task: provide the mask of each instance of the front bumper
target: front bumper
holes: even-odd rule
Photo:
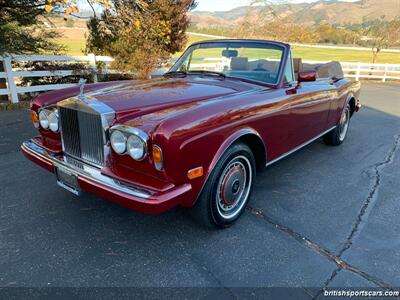
[[[192,188],[190,184],[184,184],[180,186],[174,187],[164,192],[156,192],[149,190],[136,187],[133,184],[122,182],[102,174],[100,169],[81,162],[74,164],[67,163],[62,155],[54,155],[32,141],[26,141],[21,145],[21,149],[24,155],[30,160],[51,172],[55,172],[56,168],[61,168],[66,169],[76,177],[80,188],[117,203],[123,206],[148,214],[158,214],[178,205],[186,200]]]

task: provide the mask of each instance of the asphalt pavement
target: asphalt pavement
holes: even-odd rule
[[[388,290],[400,288],[400,224],[398,217],[400,213],[400,85],[392,83],[382,84],[370,83],[363,85],[361,100],[364,108],[352,118],[347,140],[339,147],[329,147],[319,140],[259,173],[248,208],[240,220],[233,227],[223,230],[207,230],[193,222],[184,208],[178,208],[158,216],[149,216],[131,211],[89,194],[78,197],[56,186],[54,176],[25,159],[19,149],[21,142],[36,134],[26,111],[0,112],[0,287],[140,287],[144,288],[165,287],[212,287],[229,298],[241,298],[242,288],[269,287],[300,287],[293,299],[323,299],[322,288],[368,287]],[[261,296],[271,290],[259,290]],[[162,295],[166,296],[169,290],[162,290]]]

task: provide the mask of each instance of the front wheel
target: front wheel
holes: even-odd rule
[[[195,205],[192,209],[192,215],[198,222],[208,227],[218,227],[222,228],[227,227],[234,223],[240,216],[244,210],[250,196],[252,186],[255,176],[255,161],[253,153],[248,146],[242,143],[236,143],[223,154],[207,181]]]
[[[345,139],[346,138],[349,126],[351,114],[350,106],[348,103],[343,110],[339,123],[333,130],[324,135],[323,139],[326,144],[336,146],[342,144]]]

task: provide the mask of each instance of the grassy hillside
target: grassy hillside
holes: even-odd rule
[[[293,48],[293,55],[296,57],[300,57],[306,60],[327,61],[334,60],[346,62],[372,62],[372,51],[343,50],[335,49],[313,48],[297,46]],[[86,28],[63,28],[56,29],[62,34],[62,37],[58,39],[58,42],[67,46],[69,55],[83,55],[83,51],[85,47],[85,35],[87,32]],[[395,63],[400,64],[400,53],[380,53],[378,56],[378,63]],[[199,41],[209,39],[204,37],[189,35],[189,44]],[[180,53],[173,56],[178,57]]]
[[[268,1],[268,3],[277,3],[268,5],[278,17],[288,17],[297,23],[310,25],[324,23],[345,25],[352,24],[359,24],[366,21],[371,21],[379,19],[383,19],[387,21],[393,20],[399,16],[400,4],[400,0],[365,0],[352,2],[334,1],[325,1],[321,0],[310,3],[288,3],[276,1]],[[238,21],[246,14],[257,15],[264,9],[260,6],[252,6],[246,6],[238,7],[228,11],[219,11],[215,12],[205,11],[194,11],[190,13],[191,21],[201,27],[205,27],[224,24],[228,25]]]
[[[68,55],[84,55],[85,44],[86,40],[87,28],[69,28],[64,27],[60,28],[55,28],[57,29],[51,28],[60,34],[60,36],[57,40],[58,43],[66,47],[66,51]]]

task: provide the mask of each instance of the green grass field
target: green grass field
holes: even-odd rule
[[[293,49],[293,56],[303,58],[303,60],[326,61],[334,60],[344,62],[363,62],[372,63],[372,51],[347,50],[305,47],[295,46]],[[83,55],[82,51],[85,47],[85,39],[83,34],[69,34],[69,37],[60,38],[58,41],[68,47],[67,54],[72,55]],[[383,63],[400,64],[400,53],[379,53],[377,63]],[[190,35],[188,45],[195,42],[210,39],[205,37]],[[177,53],[172,57],[179,57],[181,53]]]
[[[296,45],[293,49],[293,56],[296,57],[303,58],[303,60],[328,61],[334,60],[344,62],[361,62],[372,63],[372,51],[347,50],[341,49],[309,48],[311,47],[298,47]],[[384,52],[379,54],[377,59],[377,63],[381,63],[400,64],[400,53],[386,53]]]
[[[85,46],[85,40],[83,39],[67,39],[61,38],[56,41],[66,47],[66,52],[68,55],[79,56],[84,55],[83,50],[84,52]]]

